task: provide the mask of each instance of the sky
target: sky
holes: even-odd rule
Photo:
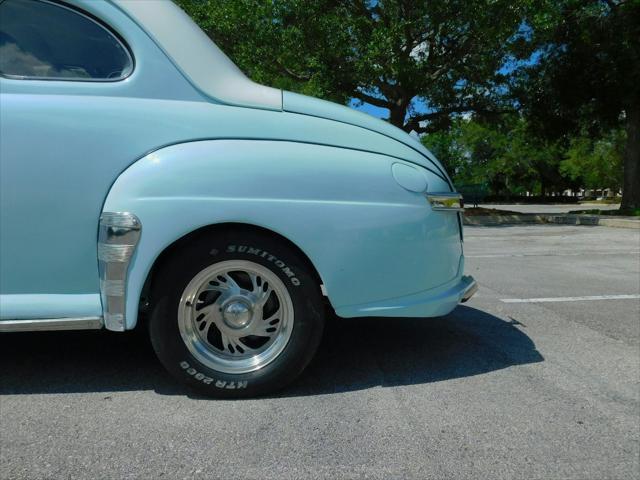
[[[543,50],[537,50],[526,60],[508,60],[498,72],[506,75],[511,73],[519,67],[533,65],[539,62],[543,54]],[[349,104],[350,107],[360,111],[362,111],[375,117],[384,119],[388,117],[389,113],[388,109],[378,107],[352,99]],[[424,112],[429,110],[425,102],[414,100],[413,106],[417,112]]]
[[[389,113],[388,109],[378,107],[368,104],[360,104],[360,102],[354,99],[352,99],[349,105],[352,108],[362,111],[378,118],[384,118],[388,117]]]

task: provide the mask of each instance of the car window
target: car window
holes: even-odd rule
[[[5,76],[29,79],[47,79],[93,81],[112,81],[121,79],[129,75],[134,67],[130,52],[116,36],[95,20],[70,8],[50,2],[38,0],[0,0],[0,73]]]

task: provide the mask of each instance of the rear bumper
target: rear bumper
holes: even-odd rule
[[[463,276],[461,280],[467,282],[468,286],[467,286],[461,299],[461,303],[465,303],[477,292],[478,288],[478,284],[472,276]]]
[[[453,281],[439,287],[410,295],[362,305],[353,305],[336,308],[336,313],[340,316],[346,318],[371,316],[392,317],[434,317],[448,314],[460,303],[466,302],[475,294],[478,289],[477,283],[473,277],[465,275],[457,278]]]

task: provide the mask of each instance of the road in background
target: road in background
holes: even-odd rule
[[[480,204],[479,206],[483,208],[505,210],[521,213],[538,213],[543,214],[568,213],[572,211],[597,209],[602,210],[616,210],[620,208],[620,204],[609,204],[587,203],[581,204]]]
[[[168,379],[142,335],[99,332],[16,334],[0,335],[0,478],[383,478],[502,478],[635,479],[640,468],[640,348],[640,299],[623,299],[534,303],[507,303],[503,300],[640,294],[640,231],[582,226],[537,225],[520,227],[475,227],[466,229],[467,270],[481,283],[478,295],[443,319],[331,319],[317,358],[296,384],[276,397],[242,401],[216,401],[199,398]]]

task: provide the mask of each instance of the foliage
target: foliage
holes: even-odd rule
[[[528,54],[521,30],[523,20],[531,9],[535,0],[458,0],[436,1],[389,0],[179,0],[177,1],[243,70],[256,81],[344,103],[353,98],[388,110],[391,123],[408,131],[422,132],[446,127],[453,114],[471,111],[493,114],[506,108],[506,77],[501,68],[519,55]]]
[[[492,195],[507,195],[522,194],[528,191],[536,194],[554,191],[560,191],[571,186],[570,180],[558,174],[559,165],[562,152],[558,144],[530,135],[525,119],[515,114],[504,118],[501,123],[489,123],[471,119],[457,119],[448,131],[425,135],[423,141],[444,163],[453,177],[454,183],[462,185],[486,182]]]
[[[622,165],[626,135],[623,129],[615,129],[595,140],[587,135],[578,136],[572,139],[569,147],[566,152],[566,158],[560,163],[560,172],[572,179],[577,181],[584,187],[593,189],[600,188],[611,188],[617,190],[622,186]]]
[[[640,0],[564,0],[548,2],[544,10],[545,15],[534,16],[533,41],[540,46],[538,61],[522,68],[515,74],[514,91],[522,102],[522,107],[534,127],[550,138],[578,132],[595,135],[624,124],[626,111],[640,102]]]
[[[596,140],[586,134],[551,141],[547,138],[534,135],[524,116],[513,116],[505,117],[501,123],[489,123],[471,119],[457,119],[449,130],[423,136],[422,141],[444,164],[458,186],[486,183],[492,195],[515,195],[527,192],[536,195],[562,191],[569,188],[606,188],[619,189],[622,184],[622,167],[623,153],[626,137],[624,130],[615,128]]]
[[[581,177],[591,185],[620,185],[619,176],[610,170],[618,167],[622,171],[618,146],[612,148],[611,129],[625,128],[623,196],[621,209],[640,208],[640,0],[563,0],[547,4],[542,15],[532,17],[533,42],[541,45],[539,61],[519,71],[513,83],[513,90],[520,99],[522,108],[534,130],[548,138],[564,138],[573,144],[564,171],[578,179],[579,163],[598,175]],[[605,153],[602,149],[609,150],[615,154]]]

